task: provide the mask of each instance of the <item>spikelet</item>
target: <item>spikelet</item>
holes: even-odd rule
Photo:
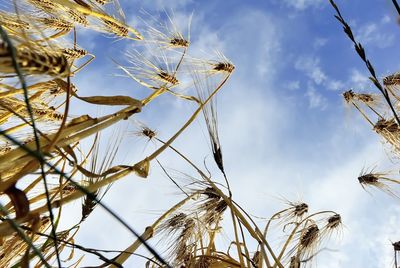
[[[12,150],[12,147],[7,143],[3,144],[0,146],[0,155],[6,154],[7,153]]]
[[[76,23],[81,25],[86,26],[90,23],[89,22],[86,15],[76,10],[68,9],[66,16],[64,16],[64,19],[68,19],[71,22]]]
[[[181,265],[188,263],[196,240],[195,234],[196,224],[195,220],[185,213],[181,212],[171,215],[161,223],[159,227],[156,231],[158,235],[162,235],[161,241],[166,242],[168,246],[169,250],[168,256],[171,261],[175,266],[173,267],[178,267]]]
[[[149,141],[154,139],[157,135],[157,131],[150,128],[148,126],[141,122],[135,119],[133,119],[134,124],[136,129],[133,133],[134,135],[138,137],[142,137],[148,140]]]
[[[308,204],[307,204],[303,202],[294,202],[284,199],[285,203],[289,206],[276,214],[275,218],[279,219],[281,224],[285,224],[293,222],[298,222],[302,219],[303,219],[305,215],[307,215],[309,208]]]
[[[114,0],[94,0],[97,4],[102,5],[104,5],[109,3],[113,1]]]
[[[277,220],[276,225],[279,226],[283,226],[284,231],[286,227],[287,226],[291,224],[300,222],[306,215],[308,212],[308,208],[309,210],[308,204],[307,204],[303,202],[293,202],[286,200],[285,201],[290,206],[276,213],[269,219],[264,231],[264,235],[266,236],[270,228],[270,225],[274,222],[272,221]]]
[[[400,241],[398,241],[393,243],[392,244],[393,248],[395,257],[395,267],[398,267],[398,255],[400,251]]]
[[[61,51],[68,60],[74,60],[79,59],[88,55],[88,51],[84,50],[85,49],[73,48],[65,48],[61,50]]]
[[[300,238],[299,239],[299,243],[297,251],[297,256],[300,256],[300,259],[308,259],[314,255],[317,249],[318,244],[320,240],[320,230],[316,223],[312,223],[304,228],[301,232]]]
[[[193,238],[196,225],[194,220],[192,218],[188,218],[185,222],[181,232],[177,239],[176,244],[176,245],[173,250],[173,263],[176,265],[181,265],[190,261],[191,253],[194,246],[193,241],[190,240],[193,239]]]
[[[331,216],[328,218],[326,228],[331,229],[335,229],[337,228],[342,224],[341,217],[339,214],[333,214],[335,215]]]
[[[44,17],[42,18],[38,18],[37,21],[44,26],[45,29],[59,30],[60,31],[68,32],[72,30],[74,25],[70,22],[61,18],[55,17]]]
[[[374,131],[378,134],[384,139],[386,143],[390,144],[392,147],[394,152],[399,155],[400,153],[400,129],[397,124],[394,118],[389,119],[385,119],[383,118],[378,120],[374,126]]]
[[[104,8],[100,8],[101,12],[108,13],[115,21],[109,20],[111,19],[102,18],[101,21],[102,26],[100,28],[103,32],[111,34],[121,38],[130,38],[129,35],[129,29],[125,22],[125,15],[120,5],[118,0],[114,0],[112,1],[114,10],[109,12],[105,12]],[[101,6],[105,4],[100,3],[100,7]]]
[[[24,21],[19,17],[11,13],[7,12],[0,11],[0,23],[2,26],[3,27],[14,30],[28,30],[30,27],[29,23],[25,21]]]
[[[204,258],[200,263],[198,258],[193,257],[197,255],[196,252],[207,239],[207,237],[213,233],[217,232],[218,225],[224,212],[227,208],[226,202],[217,194],[213,188],[209,187],[202,190],[194,191],[201,194],[193,204],[187,204],[188,210],[180,208],[186,212],[180,211],[172,214],[160,224],[156,231],[158,235],[162,235],[159,241],[167,241],[169,258],[174,267],[179,267],[182,265],[189,267],[200,267],[197,265],[203,265],[209,261]]]
[[[383,117],[379,111],[384,107],[382,100],[382,98],[380,95],[363,93],[356,93],[351,90],[346,91],[342,94],[346,104],[350,105],[349,104],[354,106],[371,125],[373,125],[373,124],[368,113],[365,111],[363,107],[368,107],[370,111],[371,111],[380,118],[384,118]]]
[[[261,265],[262,259],[261,250],[260,252],[259,250],[255,252],[251,260],[253,265],[256,267],[259,267]]]
[[[206,124],[210,140],[210,143],[214,159],[215,162],[222,173],[225,174],[222,152],[221,144],[219,139],[218,124],[218,120],[216,108],[217,101],[215,95],[202,109],[203,114]],[[192,76],[197,93],[198,98],[201,103],[205,103],[205,102],[212,93],[218,86],[218,84],[213,84],[209,77],[195,70],[192,72]]]
[[[392,243],[393,246],[395,251],[400,251],[400,241],[399,241]]]
[[[164,57],[153,56],[151,60],[143,55],[143,54],[136,50],[132,50],[127,53],[127,57],[131,65],[127,67],[119,66],[127,75],[143,86],[154,90],[162,88],[166,88],[170,89],[178,85],[179,82],[174,71],[173,64],[169,63],[167,59]]]
[[[54,107],[49,107],[46,103],[42,102],[32,102],[31,105],[32,112],[36,119],[43,121],[49,120],[52,121],[59,121],[63,119],[63,115],[57,112]],[[0,99],[0,112],[8,113],[12,111],[18,114],[23,117],[27,118],[29,117],[28,112],[25,106],[25,103],[17,98],[9,97],[10,98]]]
[[[194,265],[194,268],[207,268],[212,267],[211,264],[218,262],[213,258],[205,255],[198,257]]]
[[[313,224],[304,229],[300,238],[300,246],[304,249],[309,248],[316,243],[319,233],[319,229],[317,225],[315,224]]]
[[[398,72],[391,75],[384,77],[383,82],[384,86],[396,97],[397,97],[398,91],[400,88],[400,73]]]
[[[215,59],[207,60],[192,58],[188,59],[188,63],[187,63],[192,72],[196,72],[205,74],[207,76],[211,76],[220,74],[225,75],[223,76],[230,75],[235,69],[235,65],[224,55],[220,52],[216,51],[215,54]]]
[[[186,37],[178,28],[173,19],[173,12],[171,16],[166,12],[165,14],[167,18],[167,23],[161,23],[158,19],[146,12],[142,10],[142,13],[150,19],[142,19],[142,20],[146,26],[146,28],[143,33],[144,33],[144,42],[154,46],[165,50],[168,49],[187,49],[190,44],[190,36],[189,32]],[[188,31],[190,31],[191,18],[190,16],[188,24]]]
[[[232,63],[227,60],[225,61],[223,61],[217,62],[213,64],[213,68],[212,70],[216,72],[221,72],[232,73],[235,68],[235,67]]]
[[[227,203],[215,192],[213,188],[209,187],[204,190],[202,194],[205,195],[206,198],[199,203],[198,207],[198,211],[203,215],[201,216],[200,217],[202,222],[206,224],[207,226],[211,226],[218,223],[220,221],[223,214],[227,208]]]
[[[54,1],[48,0],[27,0],[27,2],[38,9],[50,14],[55,13],[57,13],[58,8],[59,10],[59,5],[58,5],[52,2]]]
[[[331,236],[335,234],[337,236],[341,235],[342,233],[343,227],[342,218],[340,214],[339,214],[336,213],[324,219],[325,223],[325,224],[321,229],[321,237],[330,238],[331,238]]]
[[[367,187],[371,187],[376,188],[396,198],[400,198],[399,194],[398,194],[396,189],[393,189],[394,186],[398,187],[398,184],[400,184],[400,181],[397,179],[389,178],[389,174],[387,173],[377,173],[372,171],[367,173],[368,172],[361,171],[360,176],[359,174],[358,181],[365,190]]]
[[[171,215],[163,222],[160,225],[156,230],[156,234],[162,236],[171,238],[172,236],[176,236],[185,225],[187,219],[190,218],[187,214],[182,212],[178,212]]]
[[[297,256],[292,256],[290,260],[289,268],[300,268],[300,266],[301,262],[299,257]]]
[[[38,119],[44,120],[59,121],[63,120],[64,116],[64,115],[56,111],[54,107],[48,107],[44,108],[33,108],[33,113],[37,118]]]
[[[90,165],[90,169],[91,173],[96,174],[101,174],[107,170],[111,167],[119,149],[119,147],[122,141],[122,136],[119,132],[119,134],[115,135],[115,139],[113,142],[109,142],[105,150],[108,153],[101,160],[100,155],[100,134],[97,134],[95,138],[91,161]],[[82,205],[82,212],[81,223],[92,213],[98,203],[93,197],[93,196],[97,198],[97,200],[101,200],[105,195],[112,185],[110,184],[104,188],[101,188],[96,191],[91,193],[93,195],[85,195]],[[83,181],[89,186],[104,179],[107,176],[99,176],[95,177],[88,177]]]
[[[343,93],[343,97],[346,102],[347,103],[351,103],[358,104],[362,103],[369,106],[374,107],[375,107],[381,104],[381,96],[374,94],[360,93],[356,93],[351,90],[349,90]]]
[[[287,267],[303,267],[302,263],[310,262],[317,254],[320,246],[325,237],[330,234],[341,226],[341,219],[340,215],[333,212],[329,217],[324,219],[325,225],[321,228],[318,226],[316,221],[312,218],[306,218],[306,220],[298,223],[293,223],[298,226],[292,231],[294,232],[298,227],[301,230],[296,231],[297,237],[294,241],[291,241],[293,244],[292,248],[286,256],[287,260]]]
[[[114,34],[117,36],[125,38],[129,36],[129,31],[127,27],[121,23],[117,23],[110,20],[104,19],[103,20],[106,31],[107,32]]]
[[[67,58],[59,51],[52,51],[44,47],[39,46],[36,44],[31,44],[28,46],[20,46],[16,47],[16,60],[20,68],[25,75],[46,75],[64,77],[69,76],[70,68]],[[4,41],[0,41],[0,73],[9,74],[15,74],[16,72],[12,63],[12,58],[8,46]]]
[[[144,136],[146,137],[150,140],[154,138],[156,136],[156,132],[153,130],[147,127],[146,127],[142,129],[140,133]]]

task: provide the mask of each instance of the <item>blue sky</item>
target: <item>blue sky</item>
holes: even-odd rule
[[[357,177],[363,167],[394,167],[388,160],[389,148],[384,149],[379,138],[354,110],[344,108],[341,93],[346,90],[376,92],[368,81],[366,70],[334,17],[334,13],[327,0],[205,1],[132,1],[125,0],[120,2],[125,11],[128,22],[135,26],[140,7],[156,15],[172,8],[178,24],[184,28],[190,15],[194,11],[191,32],[192,49],[194,53],[219,48],[236,66],[235,73],[218,97],[219,128],[225,163],[235,199],[253,215],[267,217],[284,206],[278,196],[297,201],[300,197],[309,204],[312,211],[333,210],[341,214],[345,226],[342,238],[328,246],[332,251],[323,251],[315,264],[319,267],[387,267],[394,264],[391,243],[400,239],[400,231],[396,230],[400,210],[396,201],[376,192],[371,196],[358,185]],[[400,66],[394,59],[399,59],[400,53],[394,45],[399,41],[395,10],[389,1],[366,0],[338,1],[343,15],[350,23],[381,78],[398,70]],[[182,197],[154,163],[150,176],[145,180],[130,176],[114,185],[104,200],[140,232],[162,212]],[[139,99],[145,93],[132,80],[110,75],[120,73],[110,59],[123,60],[122,52],[133,45],[129,42],[108,39],[98,34],[85,32],[78,37],[83,48],[93,51],[98,57],[87,69],[74,79],[82,95],[97,95],[128,94]],[[98,208],[82,227],[75,241],[97,248],[123,249],[134,239],[109,216]],[[167,139],[177,130],[194,108],[166,95],[154,103],[137,118],[157,129],[162,139]],[[176,146],[201,165],[205,156],[208,165],[213,166],[204,123],[198,119],[176,142]],[[122,154],[130,164],[155,147],[152,143],[146,145],[127,134]],[[190,173],[190,169],[172,154],[166,153],[159,160],[168,168]],[[142,261],[132,257],[126,267],[137,267]],[[97,258],[87,256],[83,263],[92,264]],[[79,203],[74,203],[72,209],[79,207]],[[130,151],[130,146],[138,149]]]

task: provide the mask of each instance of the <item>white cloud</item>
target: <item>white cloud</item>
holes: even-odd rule
[[[306,92],[305,96],[308,98],[309,102],[309,108],[318,108],[321,110],[322,110],[326,109],[328,105],[328,101],[327,100],[323,95],[319,94],[315,88],[311,86],[309,86]]]
[[[384,30],[383,25],[387,23],[387,19],[384,17],[380,23],[367,23],[357,30],[356,35],[357,39],[364,45],[373,45],[379,48],[385,48],[389,47],[393,45],[395,40],[395,36],[393,34],[387,33]]]
[[[303,10],[310,7],[315,7],[319,6],[324,2],[321,0],[283,0],[283,1],[286,5],[294,8],[298,10]]]
[[[327,76],[320,66],[320,59],[316,57],[302,56],[303,57],[299,57],[295,63],[295,68],[298,70],[305,72],[305,73],[315,84],[320,85],[325,81],[327,80]]]
[[[288,88],[290,90],[296,90],[300,88],[300,81],[291,81],[287,83],[286,88]]]
[[[363,73],[356,69],[352,69],[350,72],[350,79],[349,77],[351,87],[356,88],[354,89],[362,91],[370,87],[371,87],[371,82],[369,79],[369,78],[366,73]]]
[[[319,37],[320,38],[316,38],[313,43],[313,47],[316,49],[320,48],[326,45],[328,41],[328,39],[327,38],[323,38]]]
[[[155,10],[160,11],[167,10],[183,8],[193,2],[193,0],[170,0],[166,1],[162,0],[144,1],[134,0],[121,0],[122,4],[128,5],[136,7],[138,9],[143,8],[147,10]]]
[[[316,85],[320,88],[331,90],[343,90],[345,86],[345,82],[329,77],[325,72],[321,66],[320,59],[319,57],[309,56],[300,56],[297,60],[294,65],[295,69],[296,69],[302,72],[310,79],[309,83]],[[310,90],[313,92],[316,90]],[[307,95],[313,95],[312,93]]]
[[[328,101],[323,95],[323,89],[334,90],[343,90],[344,84],[342,81],[333,79],[328,76],[322,68],[320,64],[320,60],[318,57],[308,56],[300,56],[295,63],[294,68],[304,73],[309,79],[307,83],[307,90],[305,94],[309,102],[309,108],[318,108],[322,110],[326,109],[328,105]]]
[[[391,22],[392,20],[390,16],[388,15],[384,15],[382,19],[381,20],[381,24],[386,24]]]
[[[332,80],[328,80],[326,84],[327,88],[328,89],[332,90],[336,90],[337,92],[337,90],[342,91],[345,89],[345,85],[342,81],[338,80],[336,80],[330,79]]]

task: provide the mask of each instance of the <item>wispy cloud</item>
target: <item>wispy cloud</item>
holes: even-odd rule
[[[395,35],[384,31],[382,26],[390,21],[390,17],[386,16],[379,22],[370,22],[362,26],[357,30],[356,35],[360,42],[364,45],[375,46],[379,48],[385,48],[390,47],[394,45],[395,39]]]
[[[175,9],[183,8],[192,3],[194,1],[192,0],[171,0],[167,1],[159,0],[149,1],[129,0],[125,0],[127,4],[131,5],[137,8],[143,8],[147,10],[155,10],[159,11]]]
[[[319,38],[315,38],[313,43],[313,47],[316,49],[323,47],[328,43],[328,39],[327,38],[317,37]]]
[[[371,87],[371,82],[367,74],[360,71],[356,69],[351,69],[350,72],[349,83],[354,89],[362,91],[367,89]]]
[[[291,81],[286,84],[286,88],[290,90],[295,90],[300,89],[300,81],[296,80],[297,81]]]
[[[328,101],[326,97],[324,97],[324,90],[343,90],[344,84],[342,81],[333,79],[328,76],[321,66],[320,62],[320,58],[311,56],[300,56],[296,61],[294,65],[295,69],[305,74],[306,78],[306,91],[305,96],[307,97],[309,104],[309,108],[318,108],[322,110],[326,109],[328,105]]]
[[[320,85],[328,79],[327,76],[320,66],[320,59],[316,57],[306,56],[301,56],[303,57],[299,57],[295,63],[295,68],[300,71],[303,71],[315,84]]]
[[[318,108],[321,110],[322,110],[326,109],[328,105],[328,101],[322,94],[318,93],[316,89],[312,86],[309,86],[305,94],[309,101],[309,108]]]
[[[303,10],[307,8],[320,6],[324,1],[320,0],[283,0],[283,1],[287,6],[292,7],[298,10]]]

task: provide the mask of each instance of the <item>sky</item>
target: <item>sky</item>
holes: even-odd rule
[[[285,206],[283,198],[293,201],[302,200],[309,204],[310,211],[333,210],[342,215],[344,225],[343,234],[326,246],[330,249],[319,254],[313,265],[321,267],[390,267],[394,262],[391,241],[400,241],[400,232],[396,226],[400,219],[398,201],[377,191],[365,192],[356,179],[363,168],[393,169],[398,160],[390,156],[390,151],[357,112],[345,106],[341,94],[346,90],[377,92],[368,80],[368,73],[334,17],[334,12],[327,0],[203,1],[179,0],[135,1],[121,0],[127,22],[133,26],[141,26],[140,8],[156,16],[172,9],[176,23],[185,30],[192,13],[191,34],[192,52],[212,55],[213,48],[222,51],[236,66],[234,74],[218,96],[219,135],[223,152],[226,171],[229,177],[234,199],[252,215],[266,218]],[[400,52],[395,45],[399,40],[396,13],[390,1],[338,0],[338,5],[364,47],[380,78],[399,70],[399,63],[394,60],[399,58]],[[114,184],[103,200],[139,232],[183,197],[154,161],[149,177],[144,179],[131,175]],[[86,31],[77,37],[81,46],[98,56],[82,73],[77,74],[73,81],[78,87],[81,95],[99,95],[126,94],[138,99],[147,93],[129,78],[117,76],[122,73],[111,60],[124,61],[124,51],[135,45],[130,41],[117,41],[92,32]],[[135,238],[99,207],[82,226],[76,238],[76,242],[90,247],[106,249],[125,249]],[[158,99],[138,115],[137,119],[156,129],[160,137],[166,141],[179,128],[193,110],[193,106],[166,95]],[[219,181],[223,181],[214,165],[203,119],[197,121],[173,144],[201,167],[204,160]],[[136,139],[131,126],[121,128],[125,133],[120,154],[121,160],[132,164],[157,147],[154,143]],[[171,153],[167,152],[158,159],[164,166],[179,177],[180,172],[195,174],[185,163]],[[139,267],[143,265],[143,259],[132,257],[125,267]],[[96,257],[86,256],[81,265],[101,263]],[[70,205],[71,221],[73,211],[78,211],[81,203],[77,202]],[[233,238],[227,230],[225,242]],[[259,220],[260,227],[266,222]]]

